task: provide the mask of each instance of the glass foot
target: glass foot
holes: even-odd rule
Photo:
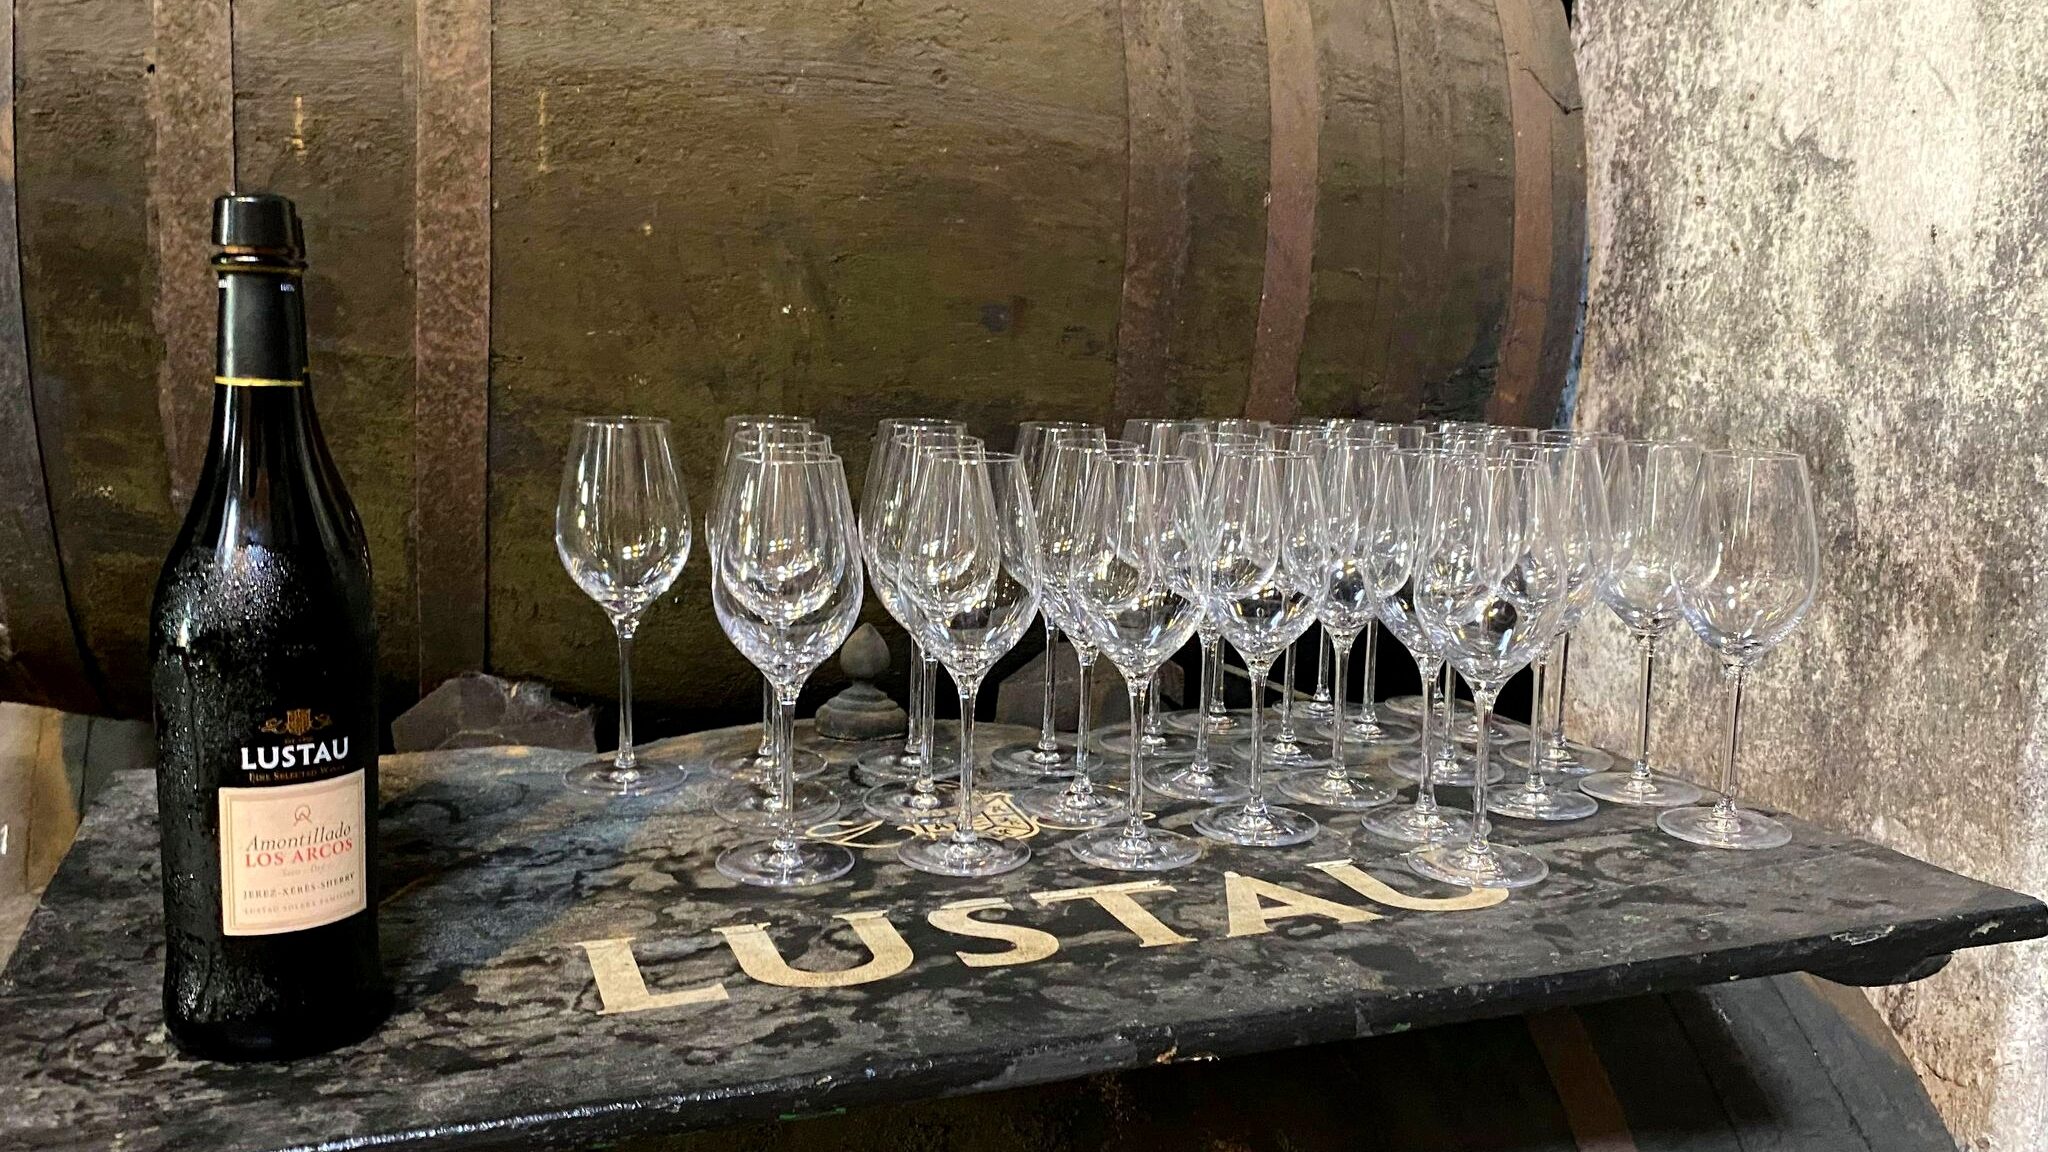
[[[1142,774],[1148,789],[1175,799],[1198,801],[1214,804],[1224,804],[1243,800],[1249,796],[1249,790],[1240,776],[1213,762],[1200,768],[1191,762],[1157,764],[1142,768]]]
[[[1377,707],[1387,710],[1396,716],[1411,719],[1420,717],[1422,702],[1421,695],[1412,695],[1397,696],[1378,702]]]
[[[1492,726],[1494,744],[1496,748],[1508,746],[1517,743],[1526,745],[1529,739],[1529,731],[1525,725],[1496,717]],[[1468,746],[1475,745],[1478,738],[1478,726],[1476,716],[1461,710],[1461,715],[1453,722],[1452,731],[1457,743]]]
[[[913,784],[884,785],[870,789],[862,798],[862,807],[870,816],[894,825],[910,825],[946,820],[953,811],[955,786],[950,784],[936,785],[927,790],[920,790]]]
[[[1143,758],[1161,758],[1184,757],[1192,755],[1195,742],[1192,736],[1179,733],[1162,733],[1155,735],[1140,734],[1140,753]],[[1106,734],[1096,742],[1096,748],[1105,755],[1121,761],[1128,755],[1129,735],[1127,728]]]
[[[842,846],[807,842],[748,841],[729,849],[717,858],[715,866],[722,875],[741,883],[766,887],[788,888],[815,885],[842,877],[853,869],[854,855]]]
[[[1436,762],[1432,777],[1438,786],[1471,787],[1474,782],[1476,759],[1471,756],[1462,754],[1452,763],[1439,758]],[[1388,771],[1402,779],[1416,783],[1422,781],[1420,755],[1409,754],[1390,758],[1387,762]],[[1498,763],[1489,763],[1488,785],[1500,782],[1504,777],[1504,771]]]
[[[713,797],[713,809],[720,818],[743,827],[772,827],[782,823],[783,815],[776,793],[751,783],[735,782],[719,790]],[[813,781],[796,782],[792,793],[795,823],[802,828],[829,820],[841,810],[841,801],[826,785]]]
[[[1390,717],[1378,717],[1369,724],[1354,716],[1347,718],[1345,740],[1347,747],[1355,745],[1366,747],[1401,746],[1419,743],[1419,730],[1411,723]],[[1316,724],[1317,731],[1327,738],[1330,726],[1327,722]]]
[[[1412,850],[1403,856],[1403,863],[1418,876],[1456,886],[1517,889],[1535,885],[1547,876],[1548,868],[1540,859],[1522,849],[1490,844],[1475,846],[1468,842],[1432,844]]]
[[[601,796],[634,796],[659,794],[675,790],[687,779],[688,771],[681,765],[663,761],[638,760],[632,768],[621,769],[611,757],[583,763],[567,769],[563,777],[565,785],[571,790],[583,794]]]
[[[1102,829],[1070,840],[1067,845],[1070,852],[1083,862],[1118,871],[1156,872],[1182,867],[1198,859],[1203,851],[1200,841],[1178,833],[1146,828],[1119,827]]]
[[[1326,721],[1334,717],[1335,709],[1333,700],[1327,696],[1315,696],[1299,706],[1304,716],[1317,721]]]
[[[1238,733],[1249,725],[1249,712],[1241,710],[1207,714],[1210,735],[1214,736]],[[1193,734],[1200,725],[1204,714],[1195,710],[1166,713],[1161,718],[1162,724],[1168,731]]]
[[[756,751],[730,753],[714,758],[710,765],[714,772],[735,780],[751,782],[766,786],[774,780],[777,767],[774,757],[763,757]],[[795,777],[800,780],[814,778],[824,773],[829,765],[824,757],[813,751],[799,748],[791,751]]]
[[[1542,770],[1548,774],[1578,777],[1611,770],[1617,759],[1607,751],[1568,741],[1561,755],[1550,745],[1546,744],[1539,753]],[[1529,764],[1529,752],[1526,740],[1501,749],[1500,755],[1507,762],[1526,770]]]
[[[1046,784],[1016,792],[1012,798],[1018,808],[1046,827],[1069,830],[1098,828],[1122,818],[1126,807],[1121,794],[1103,786],[1096,786],[1085,792],[1075,791],[1071,785]]]
[[[1054,750],[1041,749],[1036,741],[1022,741],[997,747],[990,755],[990,763],[996,768],[1016,774],[1035,777],[1070,777],[1073,772],[1073,740],[1069,737],[1058,737]]]
[[[1382,808],[1365,816],[1360,823],[1360,834],[1397,844],[1426,844],[1470,837],[1470,816],[1463,812],[1441,807],[1429,812],[1422,812],[1411,803],[1397,808]]]
[[[1752,810],[1738,808],[1724,809],[1718,806],[1673,808],[1660,814],[1656,823],[1667,833],[1682,840],[1708,847],[1739,850],[1755,850],[1782,846],[1791,840],[1790,830],[1777,820]]]
[[[905,749],[900,743],[893,742],[886,746],[868,749],[856,757],[853,763],[853,775],[856,780],[871,785],[909,781],[916,778],[922,765],[921,757]]]
[[[1291,740],[1269,737],[1262,753],[1262,763],[1265,767],[1278,770],[1323,767],[1329,763],[1329,746],[1318,740],[1305,740],[1298,731]],[[1235,760],[1248,763],[1252,752],[1252,738],[1248,735],[1230,743],[1226,748]]]
[[[937,875],[960,877],[986,877],[1010,872],[1022,866],[1030,859],[1031,851],[1023,841],[976,836],[962,837],[955,833],[936,839],[914,839],[899,846],[897,856],[902,863],[916,870]]]
[[[1194,819],[1194,828],[1202,835],[1221,842],[1245,846],[1285,846],[1303,843],[1313,838],[1320,828],[1317,822],[1306,814],[1287,808],[1246,802],[1209,808]]]
[[[1349,811],[1363,810],[1380,806],[1393,800],[1396,794],[1393,789],[1373,781],[1362,774],[1348,771],[1333,776],[1326,770],[1313,770],[1283,774],[1275,778],[1275,789],[1282,795],[1297,802]]]
[[[1626,805],[1667,808],[1697,804],[1704,796],[1702,790],[1688,782],[1655,771],[1644,777],[1638,777],[1633,771],[1608,771],[1587,776],[1578,780],[1578,786],[1585,793],[1600,800]]]
[[[1593,798],[1572,788],[1547,785],[1535,790],[1530,789],[1525,778],[1523,786],[1490,795],[1487,807],[1489,812],[1506,817],[1555,822],[1571,821],[1590,817],[1598,811],[1598,804]]]

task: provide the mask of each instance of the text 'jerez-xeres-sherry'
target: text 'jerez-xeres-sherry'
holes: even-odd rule
[[[359,521],[321,436],[307,382],[302,229],[291,201],[274,195],[236,195],[215,201],[213,269],[219,283],[218,346],[210,443],[194,499],[156,588],[151,637],[167,941],[164,998],[170,1035],[189,1054],[218,1059],[283,1059],[351,1044],[373,1031],[388,1010],[389,994],[379,960],[374,879],[377,752],[376,641],[368,551]]]

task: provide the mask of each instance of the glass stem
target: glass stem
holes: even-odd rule
[[[1332,635],[1331,646],[1334,651],[1334,686],[1331,697],[1333,711],[1331,725],[1331,762],[1327,774],[1332,781],[1344,781],[1348,774],[1344,759],[1346,684],[1350,651],[1356,635],[1336,636]]]
[[[1726,662],[1723,673],[1730,682],[1730,701],[1725,752],[1721,783],[1721,797],[1714,806],[1716,818],[1732,822],[1737,816],[1736,793],[1738,782],[1738,753],[1739,729],[1747,667],[1738,662]]]
[[[1651,690],[1657,638],[1653,633],[1637,637],[1640,655],[1640,674],[1639,678],[1640,700],[1635,762],[1631,774],[1640,782],[1648,781],[1652,774],[1649,757],[1649,748],[1651,717]]]
[[[1207,636],[1202,638],[1203,655],[1197,704],[1199,721],[1195,726],[1194,751],[1191,769],[1196,774],[1206,774],[1210,768],[1208,755],[1209,737],[1208,708],[1214,683],[1218,679],[1219,666],[1215,650],[1216,642]]]
[[[1149,680],[1144,699],[1144,734],[1149,739],[1155,739],[1161,735],[1159,712],[1160,708],[1158,683],[1156,677]]]
[[[1224,677],[1224,660],[1220,634],[1210,634],[1202,636],[1204,674],[1207,686],[1204,704],[1209,717],[1221,718],[1227,716]]]
[[[632,713],[633,684],[631,670],[632,644],[637,622],[630,618],[621,618],[615,622],[619,655],[619,694],[618,747],[614,758],[615,774],[629,778],[637,775],[637,763],[633,732]]]
[[[913,641],[909,677],[909,720],[904,752],[911,757],[928,759],[925,755],[927,748],[925,740],[925,704],[929,696],[924,679],[925,656],[922,647]]]
[[[1418,816],[1433,816],[1438,808],[1434,792],[1434,763],[1433,730],[1435,726],[1436,700],[1438,685],[1438,668],[1429,661],[1418,658],[1417,664],[1422,690],[1422,706],[1418,714],[1419,728],[1419,748],[1421,780],[1418,784],[1415,809]]]
[[[1042,691],[1042,722],[1037,748],[1043,753],[1054,754],[1058,751],[1055,726],[1056,680],[1056,659],[1059,630],[1047,616],[1044,620],[1044,629],[1046,640],[1046,651]]]
[[[972,756],[974,735],[975,706],[979,678],[964,680],[956,680],[960,709],[958,753],[958,782],[959,804],[954,837],[956,841],[968,842],[975,839],[973,824],[975,809]]]
[[[1291,644],[1286,648],[1282,664],[1282,685],[1280,703],[1280,721],[1277,735],[1280,742],[1292,742],[1294,738],[1292,707],[1294,694],[1294,683],[1297,670],[1296,645]]]
[[[935,735],[936,663],[921,647],[918,651],[918,677],[921,687],[919,702],[923,721],[918,725],[917,772],[913,785],[914,791],[929,794],[935,791]]]
[[[1361,721],[1368,725],[1377,723],[1377,715],[1374,698],[1376,679],[1376,656],[1378,632],[1377,621],[1368,622],[1365,632],[1365,644],[1364,663],[1361,679],[1361,699],[1359,713]]]
[[[1331,701],[1332,652],[1335,641],[1325,629],[1323,635],[1323,642],[1318,645],[1317,683],[1314,692],[1314,699],[1320,702],[1327,702]]]
[[[1081,656],[1081,674],[1074,682],[1074,687],[1080,694],[1080,698],[1074,701],[1074,781],[1078,792],[1086,793],[1094,790],[1094,782],[1088,779],[1088,670],[1095,667],[1095,653],[1083,652]]]
[[[774,742],[773,737],[776,700],[772,684],[763,676],[762,684],[761,737],[756,754],[757,759],[771,759],[774,754]]]
[[[1442,727],[1443,739],[1438,749],[1439,759],[1448,766],[1454,766],[1457,758],[1456,713],[1456,678],[1454,670],[1446,663],[1441,666],[1442,687],[1441,691]]]
[[[1134,679],[1125,674],[1131,714],[1128,755],[1129,788],[1125,836],[1135,838],[1143,837],[1146,833],[1143,824],[1143,786],[1140,768],[1140,751],[1139,738],[1141,705],[1153,683],[1152,677]]]
[[[1270,656],[1255,667],[1249,659],[1247,665],[1253,692],[1251,707],[1251,739],[1248,774],[1249,795],[1244,804],[1244,812],[1256,818],[1268,809],[1261,790],[1261,777],[1265,752],[1262,721],[1264,709],[1263,700],[1273,662]]]
[[[1550,746],[1553,751],[1553,758],[1562,759],[1566,749],[1566,739],[1564,729],[1565,687],[1571,636],[1568,632],[1560,635],[1555,652],[1553,674],[1548,678],[1554,681],[1553,693],[1554,701],[1549,713]]]
[[[1473,808],[1470,847],[1473,852],[1486,853],[1489,849],[1490,821],[1487,817],[1487,801],[1491,738],[1490,726],[1498,687],[1494,685],[1475,685],[1473,689],[1476,718],[1479,726],[1476,742],[1474,776],[1472,791]]]
[[[781,818],[774,846],[777,853],[786,856],[795,851],[800,831],[797,825],[794,798],[793,730],[798,693],[797,687],[777,690],[776,735],[776,789]]]
[[[1525,791],[1533,795],[1545,791],[1546,785],[1541,769],[1544,726],[1539,722],[1543,718],[1550,660],[1547,656],[1535,664],[1532,671],[1533,681],[1531,687],[1531,713],[1529,723],[1529,764]]]

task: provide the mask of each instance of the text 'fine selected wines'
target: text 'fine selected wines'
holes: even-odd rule
[[[151,636],[167,942],[164,996],[169,1034],[189,1054],[216,1059],[285,1059],[354,1043],[376,1029],[390,1000],[379,959],[374,878],[377,751],[376,640],[368,551],[359,521],[321,436],[307,379],[301,224],[289,199],[261,194],[221,197],[213,212],[219,311],[213,418],[208,453],[194,499],[156,589]]]

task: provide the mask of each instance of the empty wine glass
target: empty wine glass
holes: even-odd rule
[[[1076,552],[1087,538],[1086,480],[1092,457],[1112,453],[1135,457],[1135,448],[1120,441],[1096,443],[1070,438],[1050,447],[1036,494],[1039,501],[1036,537],[1040,611],[1054,620],[1074,644],[1079,670],[1077,685],[1077,728],[1071,774],[1066,782],[1037,785],[1015,794],[1017,806],[1045,826],[1076,829],[1099,827],[1119,819],[1123,808],[1114,796],[1095,784],[1091,775],[1093,757],[1089,751],[1091,696],[1088,677],[1099,652],[1081,626],[1068,591]]]
[[[869,569],[886,595],[885,606],[910,635],[916,660],[912,673],[920,685],[917,696],[920,714],[918,756],[909,764],[910,778],[877,784],[863,795],[862,807],[876,818],[898,824],[918,824],[942,817],[946,805],[936,780],[957,770],[949,755],[934,748],[937,659],[923,642],[924,629],[916,602],[902,584],[902,567],[906,560],[905,536],[917,510],[915,498],[927,459],[936,452],[981,445],[979,440],[949,427],[913,426],[894,429],[869,466],[881,470],[871,481],[881,494],[862,528]]]
[[[1201,666],[1195,708],[1164,719],[1166,728],[1191,735],[1200,734],[1193,762],[1152,780],[1152,787],[1173,797],[1222,803],[1243,797],[1241,786],[1218,775],[1223,770],[1211,754],[1222,751],[1213,738],[1237,733],[1249,718],[1249,711],[1234,712],[1227,707],[1225,697],[1225,667],[1221,629],[1206,611],[1197,629]],[[1179,453],[1188,457],[1196,472],[1198,483],[1206,488],[1208,469],[1220,448],[1253,447],[1265,442],[1262,423],[1224,420],[1207,429],[1182,433]]]
[[[812,418],[777,414],[744,414],[725,417],[719,470],[714,478],[714,494],[735,451],[750,450],[765,442],[802,446],[818,441],[823,450],[830,451],[830,438],[816,434]],[[728,753],[714,758],[710,766],[721,775],[752,783],[772,794],[777,758],[772,742],[774,737],[774,701],[772,688],[764,678],[762,685],[761,737],[755,750]],[[792,754],[796,772],[800,779],[823,773],[827,762],[816,752],[796,748]]]
[[[1274,661],[1310,624],[1323,567],[1319,478],[1314,462],[1306,455],[1261,447],[1223,450],[1212,465],[1203,514],[1208,522],[1208,572],[1202,586],[1224,634],[1246,664],[1255,688],[1264,684]],[[1317,834],[1318,823],[1305,813],[1269,804],[1263,794],[1261,774],[1266,751],[1262,730],[1262,707],[1255,693],[1249,747],[1248,795],[1244,802],[1208,808],[1194,820],[1197,832],[1221,842],[1251,846],[1279,846],[1305,842]]]
[[[1139,740],[1143,698],[1159,666],[1190,639],[1202,610],[1197,597],[1200,532],[1197,526],[1196,485],[1192,469],[1185,457],[1103,453],[1088,456],[1081,545],[1073,552],[1068,593],[1083,633],[1107,656],[1125,678],[1130,705],[1127,812],[1121,827],[1103,828],[1070,841],[1068,847],[1082,861],[1122,871],[1161,871],[1185,865],[1200,856],[1200,843],[1184,835],[1150,828],[1145,823]]]
[[[1072,772],[1074,744],[1057,736],[1055,722],[1057,655],[1061,627],[1053,609],[1040,602],[1045,641],[1041,695],[1041,725],[1037,739],[998,746],[990,755],[991,764],[1009,771],[1034,776],[1065,776]],[[1044,507],[1042,486],[1052,449],[1062,443],[1102,445],[1107,437],[1100,427],[1072,422],[1032,421],[1019,425],[1017,452],[1032,490],[1035,507]]]
[[[1375,558],[1376,616],[1414,658],[1423,692],[1418,712],[1419,746],[1413,762],[1420,777],[1413,804],[1367,812],[1360,824],[1361,835],[1402,844],[1429,843],[1462,835],[1470,825],[1466,815],[1440,807],[1435,796],[1437,759],[1433,742],[1437,723],[1436,691],[1445,657],[1442,638],[1425,626],[1417,611],[1414,598],[1415,567],[1424,549],[1434,513],[1439,470],[1457,455],[1441,449],[1398,449],[1384,459],[1388,474],[1381,490],[1380,515],[1385,518],[1383,551]],[[1362,842],[1359,854],[1371,854],[1372,845]]]
[[[1325,749],[1313,742],[1303,740],[1297,727],[1295,704],[1297,694],[1299,641],[1299,637],[1282,655],[1279,691],[1278,723],[1268,735],[1264,752],[1267,763],[1276,768],[1293,769],[1321,766],[1327,762]],[[1308,457],[1319,481],[1321,461],[1330,439],[1330,428],[1325,421],[1310,421],[1268,426],[1265,435],[1266,442],[1278,449]],[[1261,680],[1253,685],[1255,697],[1262,699],[1268,685]],[[1248,755],[1249,747],[1241,745],[1241,755]]]
[[[931,685],[934,667],[913,639],[907,679],[909,700],[907,732],[902,748],[883,747],[870,750],[855,758],[854,773],[861,782],[872,785],[932,780],[951,771],[933,762]],[[915,431],[967,435],[964,422],[937,418],[898,417],[881,419],[871,443],[859,510],[863,534],[897,516],[907,493],[888,482],[892,460],[904,441],[902,434]],[[869,586],[876,592],[890,616],[913,637],[915,631],[904,623],[908,609],[896,587],[892,571],[877,562],[875,549],[866,549]],[[930,786],[917,796],[938,804],[935,792]]]
[[[976,697],[983,678],[1027,630],[1038,612],[1037,530],[1028,481],[1018,456],[985,452],[978,444],[931,450],[922,467],[904,540],[901,581],[915,605],[922,640],[953,678],[960,698],[958,812],[952,833],[933,839],[915,838],[899,846],[898,858],[913,869],[946,876],[991,876],[1018,868],[1029,859],[1030,850],[1021,840],[985,837],[977,833],[973,749]]]
[[[1818,581],[1819,560],[1812,498],[1805,460],[1795,453],[1769,451],[1713,451],[1704,455],[1686,535],[1689,542],[1675,570],[1681,613],[1696,634],[1720,657],[1730,696],[1720,799],[1710,806],[1673,808],[1659,814],[1659,827],[1681,839],[1708,847],[1761,850],[1787,843],[1791,833],[1781,822],[1736,805],[1738,739],[1744,681],[1754,663],[1796,629],[1813,601]]]
[[[1587,442],[1554,442],[1513,445],[1510,458],[1528,461],[1542,470],[1552,489],[1558,514],[1557,540],[1562,558],[1565,602],[1554,631],[1536,658],[1531,695],[1531,718],[1525,751],[1518,759],[1511,753],[1507,758],[1526,769],[1522,784],[1493,795],[1488,809],[1496,815],[1547,821],[1567,821],[1589,817],[1597,811],[1598,803],[1580,790],[1553,787],[1544,755],[1544,707],[1551,654],[1561,649],[1564,637],[1593,598],[1610,564],[1611,535],[1606,514],[1604,488],[1594,446]]]
[[[1382,463],[1392,450],[1359,438],[1339,437],[1326,448],[1320,462],[1324,569],[1318,582],[1315,611],[1336,652],[1329,767],[1282,775],[1276,783],[1280,792],[1293,800],[1347,810],[1364,810],[1392,801],[1395,793],[1354,768],[1360,760],[1346,759],[1344,742],[1349,730],[1343,715],[1350,648],[1376,612],[1390,554],[1400,551],[1403,525],[1382,515],[1386,502],[1381,488],[1391,480]]]
[[[1544,772],[1564,776],[1584,776],[1611,768],[1614,757],[1604,750],[1567,739],[1565,728],[1566,689],[1571,643],[1586,606],[1567,605],[1566,623],[1552,650],[1545,655],[1541,679],[1547,690],[1547,702],[1539,705],[1546,719],[1540,753]],[[1543,442],[1582,447],[1592,455],[1591,468],[1599,474],[1603,508],[1606,503],[1607,479],[1624,449],[1626,439],[1614,433],[1554,429],[1543,434]],[[1614,560],[1612,514],[1609,510],[1606,537],[1601,550],[1603,567],[1593,586],[1593,600],[1597,601],[1599,583],[1605,580]],[[1510,749],[1506,757],[1521,765],[1526,757]]]
[[[686,494],[675,469],[667,419],[623,416],[579,419],[574,424],[556,511],[555,540],[559,557],[578,587],[603,609],[615,628],[619,651],[620,685],[618,748],[614,756],[571,767],[564,782],[575,791],[601,795],[641,795],[668,791],[682,784],[687,772],[677,763],[640,760],[633,744],[631,654],[633,638],[646,609],[672,585],[686,563],[692,538]]]
[[[1124,423],[1123,441],[1148,458],[1187,457],[1182,448],[1190,437],[1206,436],[1213,425],[1212,421],[1147,418],[1133,418]],[[1177,727],[1169,732],[1161,708],[1159,679],[1155,674],[1144,696],[1142,724],[1137,731],[1138,748],[1144,758],[1180,758],[1192,754],[1195,742],[1185,728]],[[1096,747],[1106,755],[1121,756],[1128,752],[1127,744],[1133,738],[1128,730],[1107,732],[1096,741]]]
[[[1426,628],[1441,637],[1447,658],[1472,687],[1478,716],[1473,820],[1464,842],[1438,842],[1412,849],[1403,859],[1409,868],[1425,878],[1472,887],[1520,888],[1539,882],[1548,871],[1541,860],[1524,850],[1492,844],[1486,811],[1492,710],[1501,688],[1549,641],[1564,607],[1566,581],[1561,524],[1550,475],[1543,462],[1523,457],[1463,456],[1449,463],[1437,482],[1433,521],[1415,567],[1413,600]]]
[[[1627,444],[1614,472],[1608,476],[1610,514],[1614,519],[1615,559],[1599,596],[1636,640],[1640,655],[1640,693],[1635,761],[1629,770],[1598,773],[1581,778],[1580,789],[1599,799],[1628,805],[1674,807],[1698,803],[1703,792],[1691,783],[1652,769],[1649,747],[1652,679],[1657,647],[1679,617],[1676,569],[1690,543],[1685,534],[1698,476],[1700,449],[1691,443],[1634,441]]]
[[[861,543],[841,461],[827,452],[770,446],[735,456],[713,522],[714,610],[730,641],[772,682],[777,698],[779,819],[772,838],[743,842],[718,856],[718,872],[738,882],[771,887],[796,887],[832,880],[851,870],[854,859],[846,847],[804,840],[793,797],[796,782],[790,755],[797,697],[814,669],[840,647],[857,622],[864,592]]]
[[[1415,744],[1419,737],[1418,729],[1402,721],[1382,716],[1376,698],[1376,675],[1379,623],[1376,613],[1366,622],[1359,708],[1349,719],[1344,742],[1354,745],[1357,756],[1386,747]],[[1421,441],[1419,426],[1397,426],[1359,420],[1346,422],[1335,434],[1347,442],[1359,445],[1375,445],[1390,450],[1402,447],[1405,440],[1412,439],[1417,446]]]

